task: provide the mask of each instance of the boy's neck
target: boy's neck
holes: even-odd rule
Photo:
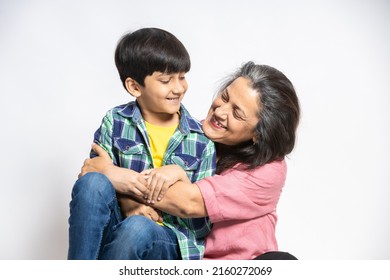
[[[179,113],[172,114],[164,113],[158,113],[142,112],[143,117],[145,121],[151,124],[156,126],[167,127],[173,126],[178,124],[180,120]]]

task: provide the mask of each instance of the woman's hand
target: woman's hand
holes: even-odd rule
[[[149,206],[142,204],[139,203],[133,200],[129,197],[125,195],[118,194],[117,198],[121,209],[121,212],[124,217],[128,217],[134,215],[141,215],[146,217],[156,222],[158,222],[162,223],[163,219],[160,211],[153,208]]]
[[[154,204],[156,201],[160,201],[164,196],[169,187],[178,181],[190,182],[184,170],[180,166],[176,165],[166,165],[158,168],[146,170],[140,173],[146,176],[148,185],[149,193],[147,197],[147,203]]]
[[[136,197],[146,198],[149,192],[147,182],[142,174],[126,168],[122,168],[114,165],[108,153],[102,148],[98,144],[93,144],[92,147],[93,151],[99,156],[89,159],[86,159],[79,175],[79,178],[89,172],[98,172],[106,175],[118,193],[133,195],[138,196]]]

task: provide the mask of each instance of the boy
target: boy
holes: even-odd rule
[[[69,246],[68,259],[122,258],[127,259],[201,259],[204,251],[204,238],[211,230],[208,219],[183,219],[162,213],[163,225],[159,225],[143,216],[131,216],[122,221],[115,192],[126,196],[126,187],[145,191],[146,181],[140,172],[147,169],[169,164],[176,164],[185,169],[189,179],[193,182],[213,174],[215,169],[215,149],[213,143],[203,135],[200,123],[191,117],[181,102],[188,87],[184,76],[190,69],[190,58],[184,46],[175,36],[163,30],[155,28],[144,28],[123,36],[116,47],[115,61],[123,86],[137,100],[127,104],[118,106],[110,110],[103,119],[101,126],[94,135],[94,141],[106,150],[116,166],[129,169],[129,181],[127,185],[113,191],[108,188],[99,188],[101,180],[108,180],[97,173],[88,173],[80,178],[73,187],[69,223]],[[123,256],[118,254],[121,242],[134,242],[134,252],[123,252]],[[122,239],[125,233],[127,239]]]

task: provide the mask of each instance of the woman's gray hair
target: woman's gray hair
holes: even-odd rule
[[[255,142],[250,141],[231,147],[225,146],[221,149],[222,153],[217,172],[221,172],[233,166],[238,163],[244,163],[247,169],[252,169],[275,160],[281,160],[292,151],[295,145],[296,135],[296,130],[298,126],[300,117],[300,108],[299,101],[292,83],[282,72],[268,65],[258,65],[251,61],[244,64],[231,76],[222,84],[221,92],[235,80],[240,77],[247,79],[250,83],[251,88],[258,92],[259,96],[259,110],[258,115],[259,119],[254,132]]]

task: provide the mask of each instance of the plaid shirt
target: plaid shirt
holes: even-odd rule
[[[108,111],[102,122],[101,127],[95,132],[94,141],[103,147],[110,155],[115,165],[133,170],[139,172],[153,167],[153,163],[149,140],[144,121],[137,103],[133,101],[127,104],[118,106]],[[186,172],[192,183],[205,177],[213,175],[215,170],[215,148],[213,142],[208,139],[204,134],[201,128],[201,124],[190,116],[187,110],[181,105],[181,115],[179,125],[169,142],[168,146],[163,159],[162,165],[176,164],[182,167]],[[208,218],[182,219],[163,212],[164,225],[173,230],[177,236],[181,252],[182,259],[186,260],[195,259],[202,259],[204,251],[204,237],[211,231],[211,224]]]

